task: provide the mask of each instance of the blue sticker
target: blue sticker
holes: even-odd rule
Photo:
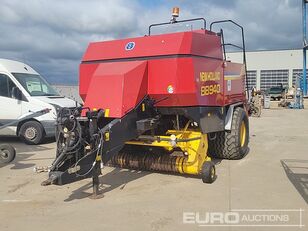
[[[125,47],[125,50],[133,50],[135,46],[135,42],[128,42]]]

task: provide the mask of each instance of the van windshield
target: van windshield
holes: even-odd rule
[[[48,84],[46,80],[43,79],[40,75],[23,73],[12,73],[19,82],[27,91],[31,96],[58,96],[59,94]]]

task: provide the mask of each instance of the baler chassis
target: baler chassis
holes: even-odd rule
[[[181,128],[177,116],[172,123],[176,123],[177,130],[164,130],[159,132],[166,135],[151,135],[155,130],[158,131],[160,126],[167,126],[160,120],[162,115],[154,108],[155,101],[146,98],[134,109],[123,118],[119,119],[115,119],[105,118],[105,110],[98,110],[92,111],[88,108],[78,108],[74,109],[62,108],[58,114],[57,125],[57,156],[50,168],[49,178],[41,184],[45,186],[52,184],[63,185],[87,178],[92,177],[93,181],[93,194],[95,198],[98,194],[99,182],[98,177],[101,173],[102,166],[106,164],[124,168],[130,168],[142,170],[160,171],[183,174],[200,175],[204,183],[212,183],[216,176],[214,164],[211,159],[207,154],[208,144],[208,139],[207,134],[203,134],[195,123],[189,119],[185,119],[185,127]],[[84,110],[86,116],[81,116]],[[148,135],[140,135],[146,133]]]
[[[97,197],[99,193],[99,177],[103,165],[109,165],[140,170],[165,172],[200,176],[205,183],[211,183],[216,179],[215,165],[211,158],[228,159],[240,159],[248,153],[249,131],[245,47],[243,27],[230,20],[217,21],[210,24],[210,30],[206,30],[206,21],[202,18],[176,21],[179,11],[177,7],[170,22],[154,24],[149,27],[149,35],[144,37],[94,43],[90,44],[80,66],[80,94],[86,106],[73,109],[62,108],[58,113],[57,126],[57,151],[56,158],[50,167],[49,178],[41,184],[46,185],[52,184],[61,185],[91,177],[93,181],[93,196]],[[199,30],[159,35],[151,35],[152,27],[192,21],[201,21],[204,27]],[[240,46],[225,42],[222,28],[218,33],[212,31],[212,26],[223,23],[230,23],[241,29],[242,42]],[[243,63],[234,63],[226,60],[225,49],[228,45],[243,50]]]

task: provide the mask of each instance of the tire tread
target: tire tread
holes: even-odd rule
[[[209,152],[211,156],[221,159],[227,159],[231,160],[240,159],[245,155],[246,150],[242,151],[238,141],[239,137],[239,129],[242,115],[245,113],[244,109],[240,107],[238,107],[234,109],[232,121],[231,126],[231,131],[224,131],[216,132],[216,139],[212,140],[209,140]],[[247,132],[249,134],[249,130],[249,128],[248,127]],[[249,135],[246,137],[248,139],[249,139]],[[248,145],[248,140],[247,143]]]

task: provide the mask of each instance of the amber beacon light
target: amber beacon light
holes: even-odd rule
[[[172,12],[172,17],[179,17],[180,8],[178,7],[173,7]]]

